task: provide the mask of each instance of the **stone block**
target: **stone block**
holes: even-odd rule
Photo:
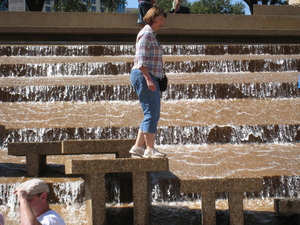
[[[39,176],[42,174],[46,167],[46,156],[48,155],[52,155],[61,154],[61,142],[42,142],[40,143],[9,143],[8,146],[8,154],[10,155],[21,156],[26,156],[26,171],[28,175],[33,177],[35,176]]]
[[[104,173],[119,173],[134,172],[165,171],[169,171],[168,162],[168,158],[153,158],[149,159],[139,158],[119,158],[117,159],[109,159],[87,160],[67,160],[65,166],[66,174],[94,174],[99,172]]]
[[[11,155],[20,156],[24,156],[28,154],[48,155],[52,155],[61,154],[61,142],[43,142],[29,143],[25,143],[19,142],[21,143],[8,143],[8,154]]]
[[[8,154],[18,156],[26,156],[26,169],[28,176],[40,176],[43,172],[46,167],[46,159],[47,155],[74,154],[94,154],[115,153],[117,157],[123,158],[127,158],[131,157],[129,150],[136,141],[132,139],[126,140],[108,140],[105,139],[101,140],[80,140],[56,142],[48,142],[26,143],[8,143]]]
[[[219,192],[228,192],[229,209],[230,219],[230,225],[240,225],[244,224],[243,203],[243,197],[244,192],[254,191],[258,191],[263,190],[263,179],[259,178],[212,178],[208,179],[189,179],[180,181],[180,191],[184,193],[201,193],[202,199],[202,225],[216,225],[215,200],[215,194]]]
[[[160,171],[168,171],[169,169],[168,158],[154,158],[148,159],[140,158],[119,158],[115,159],[84,160],[67,160],[65,167],[66,174],[85,174],[85,194],[89,224],[106,225],[106,211],[105,206],[106,202],[105,175],[107,173],[132,173],[133,181],[133,191],[134,213],[134,225],[147,225],[149,220],[150,204],[150,183],[149,172]]]
[[[292,215],[296,214],[300,215],[300,198],[294,198],[292,199],[275,199],[274,202],[274,208],[276,212],[281,213],[287,215]]]
[[[180,183],[180,188],[181,192],[186,193],[214,192],[216,193],[219,192],[241,192],[258,191],[263,190],[263,180],[260,178],[210,178],[208,179],[193,179],[181,180]]]
[[[118,140],[112,139],[108,140],[104,139],[102,140],[71,140],[63,141],[62,144],[62,153],[65,154],[91,154],[112,153],[116,153],[117,157],[124,158],[128,158],[132,155],[128,152],[135,143],[135,140],[131,139],[127,140]]]

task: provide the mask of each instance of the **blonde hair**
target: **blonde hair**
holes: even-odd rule
[[[150,9],[149,9],[147,13],[146,14],[143,19],[145,22],[147,24],[151,26],[153,24],[154,18],[159,16],[163,15],[164,19],[165,17],[166,19],[167,15],[163,10],[159,8],[155,5]]]

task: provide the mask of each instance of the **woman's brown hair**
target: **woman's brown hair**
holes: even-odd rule
[[[167,16],[167,14],[161,9],[154,5],[151,9],[150,8],[146,14],[143,19],[145,22],[147,24],[151,26],[153,23],[155,17],[163,15],[164,18],[168,17]]]

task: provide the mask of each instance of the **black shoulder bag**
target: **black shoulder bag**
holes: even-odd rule
[[[168,79],[165,73],[165,71],[162,73],[164,73],[164,77],[163,78],[159,78],[158,80],[158,84],[161,92],[163,92],[167,90],[168,84]]]

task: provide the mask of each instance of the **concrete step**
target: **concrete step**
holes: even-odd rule
[[[19,102],[50,102],[54,101],[59,102],[66,102],[75,101],[79,102],[88,101],[136,101],[138,98],[131,85],[132,84],[124,85],[69,85],[63,86],[63,82],[58,86],[30,86],[0,87],[0,101],[10,103]],[[169,84],[166,92],[161,93],[162,98],[164,101],[169,100],[187,100],[232,99],[271,99],[294,98],[298,98],[300,93],[299,91],[297,82],[289,82],[283,81],[281,82],[259,83],[224,83],[190,84]],[[11,79],[9,82],[13,82]]]
[[[61,102],[80,101],[128,101],[137,100],[137,96],[130,85],[124,86],[106,86],[84,85],[82,86],[70,86],[48,87],[40,86],[5,88],[0,88],[1,98],[0,96],[0,101],[13,103],[14,102],[50,102],[54,101]],[[294,98],[299,98],[299,91],[296,83],[263,83],[259,84],[255,83],[250,84],[221,84],[191,85],[169,85],[168,88],[173,90],[161,94],[163,100],[186,100],[233,99],[271,99]]]
[[[278,72],[266,73],[231,73],[227,74],[221,73],[192,73],[168,74],[169,82],[169,89],[161,95],[164,100],[199,99],[220,99],[243,98],[256,98],[260,99],[269,98],[295,98],[299,96],[299,93],[297,85],[299,72]],[[42,77],[8,77],[2,78],[0,86],[0,102],[32,102],[39,101],[37,102],[58,101],[97,101],[108,100],[112,101],[119,100],[137,100],[137,97],[130,83],[129,75],[103,76],[84,76]]]
[[[178,85],[201,84],[236,84],[267,83],[297,83],[299,74],[299,71],[291,71],[287,72],[254,72],[214,73],[167,73],[169,84],[173,85],[178,84]],[[0,87],[46,86],[85,86],[99,85],[108,86],[122,86],[131,85],[130,81],[129,74],[109,76],[111,75],[100,75],[90,76],[87,74],[73,76],[73,75],[56,76],[38,77],[2,77],[1,80]]]
[[[10,57],[0,57],[0,64],[37,64],[72,63],[109,63],[107,62],[116,63],[124,63],[128,62],[132,63],[134,60],[134,56],[120,55],[122,56],[82,56],[78,57],[72,56],[51,56],[37,57],[33,56],[27,57],[20,56]],[[172,62],[193,61],[221,61],[254,60],[271,60],[300,58],[299,54],[283,55],[268,55],[263,55],[164,55],[163,58],[164,63]]]
[[[125,44],[123,45],[117,44],[115,45],[0,45],[0,55],[5,56],[95,56],[112,55],[116,56],[119,55],[135,55],[135,44]],[[255,55],[266,54],[299,54],[300,50],[300,44],[237,44],[239,45],[234,44],[224,45],[225,44],[213,45],[189,44],[183,44],[180,43],[176,44],[162,44],[163,55],[220,55],[251,54]]]
[[[288,144],[299,143],[300,139],[299,133],[300,131],[300,125],[298,124],[293,125],[281,124],[270,124],[268,125],[256,125],[252,126],[248,125],[232,125],[220,126],[216,125],[206,126],[163,127],[158,127],[157,135],[155,140],[157,145],[176,144],[182,145],[197,144],[211,145],[220,144],[270,144],[277,143]],[[77,127],[73,128],[33,128],[7,129],[3,138],[0,143],[2,147],[6,147],[8,142],[12,140],[16,142],[32,142],[55,141],[82,139],[129,139],[136,138],[136,134],[138,133],[138,127],[88,127],[86,128]]]
[[[283,55],[279,56],[270,56],[256,57],[245,56],[245,59],[240,59],[240,56],[231,57],[227,56],[221,56],[217,60],[215,56],[210,59],[202,59],[198,56],[192,57],[180,57],[172,56],[168,59],[164,59],[164,66],[166,73],[221,73],[244,72],[281,72],[290,71],[292,72],[300,70],[300,55],[295,55],[289,56]],[[133,58],[129,61],[128,57],[114,57],[102,59],[96,62],[84,61],[81,57],[72,59],[77,61],[75,62],[69,62],[73,60],[69,59],[65,62],[56,62],[60,59],[52,58],[55,62],[36,63],[29,58],[33,63],[24,63],[22,59],[24,57],[18,58],[21,61],[18,63],[17,59],[6,57],[3,58],[0,67],[0,71],[3,77],[18,77],[53,76],[76,75],[81,75],[85,74],[92,75],[111,75],[130,74],[133,64]],[[38,61],[42,61],[39,57]],[[187,59],[191,58],[191,62]]]

